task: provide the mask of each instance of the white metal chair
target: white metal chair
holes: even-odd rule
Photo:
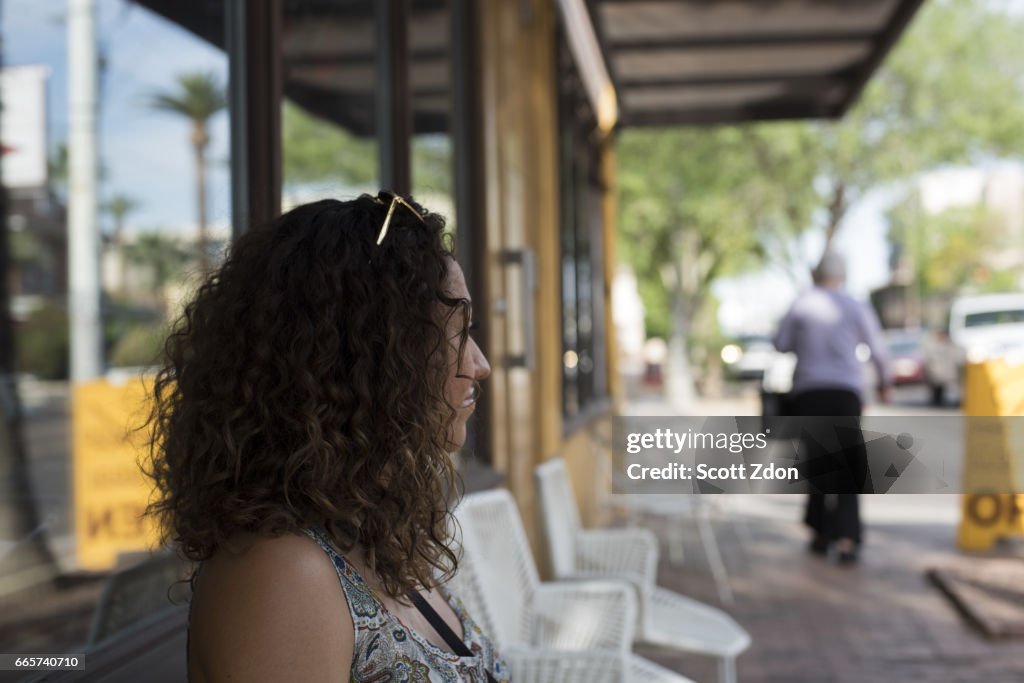
[[[598,460],[604,476],[598,483],[598,497],[605,506],[626,510],[630,527],[637,527],[640,515],[650,515],[664,518],[667,525],[669,557],[673,564],[682,564],[684,555],[684,522],[695,519],[705,557],[708,562],[720,601],[726,605],[734,604],[734,597],[711,520],[712,508],[700,494],[651,494],[609,493],[608,488],[613,477],[609,450],[611,441],[596,433],[593,435],[595,452],[602,454]],[[742,538],[751,536],[749,530],[744,523],[738,525]]]
[[[719,598],[723,604],[730,605],[734,603],[734,597],[728,576],[711,521],[712,506],[706,503],[700,494],[620,494],[613,497],[617,503],[626,505],[632,513],[641,513],[666,518],[670,557],[674,564],[680,564],[683,560],[683,540],[684,532],[683,523],[689,519],[695,520],[703,549],[715,583]]]
[[[646,644],[714,656],[719,659],[719,678],[722,683],[734,683],[736,679],[735,658],[751,644],[749,633],[724,611],[655,585],[659,547],[655,535],[646,529],[582,529],[575,498],[562,458],[553,458],[535,469],[543,521],[553,572],[557,579],[625,577],[637,588],[640,599],[638,640]]]
[[[690,680],[630,653],[637,613],[635,594],[625,581],[596,581],[541,583],[514,500],[506,490],[493,490],[466,496],[455,512],[461,532],[462,554],[458,572],[449,585],[481,627],[493,638],[499,651],[509,662],[513,681],[531,683],[686,683]]]

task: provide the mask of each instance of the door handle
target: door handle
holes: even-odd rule
[[[523,325],[523,347],[518,353],[512,352],[505,355],[505,366],[511,368],[516,367],[531,370],[535,367],[536,340],[534,296],[537,288],[537,280],[535,255],[532,249],[526,247],[515,249],[508,249],[503,251],[501,257],[502,264],[506,266],[517,266],[522,270],[521,285],[521,309]]]

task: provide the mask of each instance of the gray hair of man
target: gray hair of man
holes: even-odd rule
[[[845,281],[846,273],[845,259],[839,254],[828,249],[823,255],[819,263],[812,273],[813,280],[816,285],[835,286],[841,285]]]

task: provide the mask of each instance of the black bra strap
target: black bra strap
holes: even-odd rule
[[[472,656],[471,652],[463,641],[459,639],[450,627],[429,603],[417,591],[410,591],[408,595],[414,605],[426,618],[434,629],[444,640],[456,655],[463,657]]]
[[[473,656],[467,645],[461,640],[457,636],[450,627],[429,603],[417,591],[410,591],[407,596],[428,621],[434,629],[444,640],[456,655],[463,657]],[[488,672],[488,681],[494,683],[494,677]]]

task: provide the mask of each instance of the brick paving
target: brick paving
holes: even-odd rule
[[[735,595],[735,604],[725,608],[752,634],[753,646],[739,658],[739,679],[747,683],[853,683],[885,681],[935,683],[1007,683],[1024,680],[1024,639],[988,640],[975,629],[924,575],[929,567],[953,566],[969,570],[997,560],[963,555],[954,549],[955,527],[948,522],[870,521],[861,563],[854,567],[841,567],[805,552],[807,536],[799,521],[800,498],[777,496],[768,498],[750,497],[715,518],[714,526]],[[676,567],[669,560],[664,520],[644,518],[662,540],[659,584],[721,607],[695,524],[684,524],[685,561]],[[698,681],[716,681],[716,662],[706,657],[643,649],[639,652]],[[760,504],[760,510],[742,512],[749,502]]]

